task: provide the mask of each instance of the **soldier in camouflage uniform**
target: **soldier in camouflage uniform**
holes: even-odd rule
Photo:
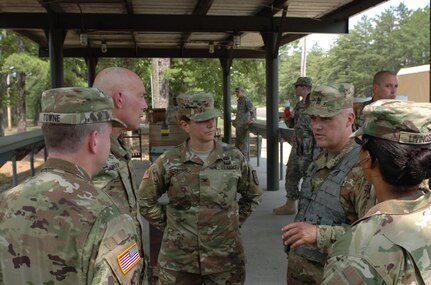
[[[235,145],[243,154],[249,160],[249,124],[253,123],[256,119],[256,111],[250,99],[246,96],[242,87],[235,87],[235,93],[238,99],[236,116],[234,124],[235,125],[236,135]]]
[[[91,176],[97,173],[108,157],[110,144],[111,124],[117,127],[125,127],[121,122],[113,119],[112,112],[113,107],[112,100],[96,88],[55,88],[44,92],[41,99],[42,109],[40,120],[49,156],[40,173],[21,184],[1,194],[0,201],[0,284],[139,284],[143,263],[139,253],[138,238],[132,217],[122,213],[105,192],[95,189],[91,182]]]
[[[373,94],[372,99],[367,101],[362,102],[354,105],[355,119],[354,130],[356,130],[363,125],[363,116],[362,111],[364,107],[378,100],[385,99],[395,99],[397,91],[398,86],[398,82],[396,74],[390,71],[383,70],[385,71],[380,71],[375,74],[373,80],[373,88],[372,86]]]
[[[380,100],[364,108],[364,125],[352,135],[361,145],[359,157],[365,175],[375,188],[378,204],[371,208],[364,217],[355,222],[352,228],[334,244],[334,249],[325,268],[324,284],[431,284],[431,194],[422,192],[419,185],[422,181],[431,177],[431,104],[394,100]]]
[[[298,211],[294,222],[282,228],[282,235],[288,254],[288,284],[321,284],[324,264],[327,258],[328,251],[335,240],[345,232],[346,228],[360,217],[364,215],[369,208],[375,204],[375,199],[358,163],[358,156],[359,146],[349,139],[352,132],[352,125],[354,121],[354,115],[352,107],[353,87],[350,83],[322,85],[315,87],[310,94],[310,103],[304,112],[310,115],[313,133],[317,144],[321,147],[321,151],[309,167],[301,187]]]
[[[289,128],[294,128],[294,137],[291,142],[292,146],[287,165],[285,180],[285,187],[287,200],[285,204],[278,208],[273,209],[274,214],[281,215],[296,214],[297,210],[297,201],[299,198],[299,192],[298,185],[301,179],[305,174],[307,169],[313,158],[318,151],[313,135],[311,127],[311,121],[309,116],[304,113],[308,97],[312,87],[312,80],[308,77],[299,77],[294,85],[295,89],[295,95],[301,97],[302,100],[297,103],[293,112],[293,116],[284,121]]]
[[[125,124],[127,128],[113,128],[110,139],[111,143],[111,150],[107,161],[100,172],[93,179],[94,185],[108,194],[118,207],[122,213],[126,213],[133,217],[138,234],[139,248],[143,250],[143,242],[142,237],[143,231],[142,218],[139,213],[136,195],[137,185],[134,168],[131,160],[132,156],[130,149],[126,145],[121,135],[126,130],[137,130],[140,126],[140,119],[147,108],[147,104],[145,100],[145,90],[143,82],[138,75],[128,69],[117,67],[111,67],[103,70],[96,76],[93,86],[101,90],[113,99],[114,105],[113,115]]]
[[[189,139],[177,147],[162,154],[146,172],[139,188],[139,200],[142,215],[153,225],[164,232],[158,260],[160,271],[159,279],[162,284],[198,285],[205,284],[245,284],[245,257],[240,232],[240,227],[259,204],[262,193],[258,185],[257,175],[237,148],[214,140],[216,128],[215,119],[222,113],[213,107],[213,96],[208,93],[187,93],[177,97],[179,108],[177,119],[182,128],[189,134]],[[167,205],[160,204],[157,199],[165,192],[170,200]]]

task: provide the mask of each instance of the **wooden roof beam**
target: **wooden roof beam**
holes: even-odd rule
[[[0,13],[0,28],[13,29],[48,29],[53,22],[56,28],[67,29],[94,29],[104,31],[118,31],[123,30],[163,32],[227,32],[231,31],[254,32],[276,32],[303,33],[348,33],[348,20],[327,20],[293,17],[288,17],[284,19],[280,17],[232,16],[208,16],[186,15],[170,15],[136,14],[132,15],[122,14],[85,14],[82,16],[79,14],[57,14],[49,15],[46,13]]]

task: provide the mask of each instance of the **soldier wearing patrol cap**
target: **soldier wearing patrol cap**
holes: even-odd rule
[[[178,106],[177,121],[190,136],[184,143],[162,154],[145,173],[138,192],[138,197],[142,215],[153,225],[164,232],[158,260],[160,273],[159,278],[161,284],[245,284],[245,261],[239,228],[258,205],[262,193],[259,187],[256,173],[248,164],[242,153],[235,147],[214,140],[216,128],[215,118],[221,115],[220,111],[214,108],[214,102],[212,94],[201,92],[184,94],[177,97]],[[157,199],[165,192],[170,200],[167,205],[160,204]],[[236,199],[238,192],[241,196],[238,202]]]
[[[352,135],[360,146],[359,161],[366,177],[374,186],[378,203],[367,212],[365,216],[355,222],[352,228],[334,244],[334,250],[325,268],[325,284],[431,284],[431,195],[429,191],[425,192],[420,188],[421,181],[431,178],[431,104],[387,99],[377,101],[364,108],[364,125]]]
[[[282,228],[282,237],[288,253],[288,284],[320,284],[323,276],[323,267],[326,261],[328,251],[335,240],[344,233],[347,227],[364,214],[375,203],[375,199],[358,163],[358,156],[359,146],[349,139],[352,132],[352,125],[355,119],[352,107],[353,89],[352,84],[342,83],[340,84],[328,84],[315,87],[310,94],[310,105],[305,109],[305,113],[310,115],[314,138],[321,151],[308,168],[301,189],[298,210],[294,222]]]
[[[113,102],[98,89],[72,87],[47,90],[42,94],[40,119],[48,153],[48,158],[40,173],[21,184],[1,194],[0,199],[0,281],[5,284],[109,284],[138,284],[142,266],[142,262],[137,244],[137,234],[131,217],[120,213],[109,197],[103,192],[94,188],[90,179],[102,166],[107,158],[110,146],[109,139],[113,125],[120,127],[124,125],[112,117]]]
[[[316,144],[311,127],[311,121],[309,116],[304,113],[306,107],[309,99],[309,95],[312,88],[312,79],[308,77],[299,77],[293,85],[295,89],[295,96],[299,97],[300,101],[295,106],[292,116],[285,119],[285,122],[288,127],[294,129],[294,136],[290,142],[292,146],[288,161],[285,178],[285,182],[286,200],[285,204],[277,208],[273,209],[273,213],[279,215],[289,215],[296,214],[297,210],[297,202],[299,198],[299,185],[301,180],[304,176],[309,165],[317,154],[319,150]]]
[[[245,90],[241,87],[235,87],[235,94],[237,97],[237,109],[235,121],[233,122],[234,124],[236,134],[235,145],[244,155],[249,160],[249,125],[256,120],[256,110],[251,100],[245,94]]]

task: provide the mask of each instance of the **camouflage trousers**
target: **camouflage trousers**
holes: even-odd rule
[[[301,176],[299,169],[298,161],[298,157],[294,146],[292,146],[287,165],[286,173],[285,178],[285,185],[286,197],[290,200],[298,200],[299,198],[299,193],[298,184],[300,180]]]
[[[235,147],[237,147],[243,154],[246,158],[248,161],[249,157],[249,131],[248,126],[245,126],[241,127],[237,127],[236,130],[236,134]]]
[[[285,185],[286,197],[290,200],[299,200],[299,192],[300,188],[299,185],[301,178],[305,177],[308,167],[313,159],[310,155],[298,155],[297,148],[294,142],[292,146],[288,161],[287,166],[285,177]]]
[[[287,279],[287,285],[306,284],[321,284],[323,277],[323,273],[324,267],[321,263],[315,262],[305,259],[305,258],[294,253],[293,250],[290,250],[288,256]]]
[[[185,272],[179,272],[166,269],[162,268],[159,268],[159,280],[158,285],[243,285],[245,281],[245,268],[241,267],[236,270],[206,275],[203,275]]]

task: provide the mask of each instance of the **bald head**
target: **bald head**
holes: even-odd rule
[[[138,129],[140,125],[140,119],[147,108],[148,107],[144,97],[145,95],[145,90],[143,82],[139,76],[129,69],[118,67],[110,67],[101,71],[96,77],[93,86],[103,91],[107,95],[113,98],[114,104],[114,109],[113,113],[115,118],[119,119],[127,125],[127,129],[132,130]]]
[[[121,91],[124,87],[129,85],[131,83],[137,84],[139,82],[143,87],[143,82],[137,74],[130,70],[125,68],[117,67],[110,67],[103,70],[96,76],[93,86],[101,90],[106,94],[112,97],[115,92]]]

